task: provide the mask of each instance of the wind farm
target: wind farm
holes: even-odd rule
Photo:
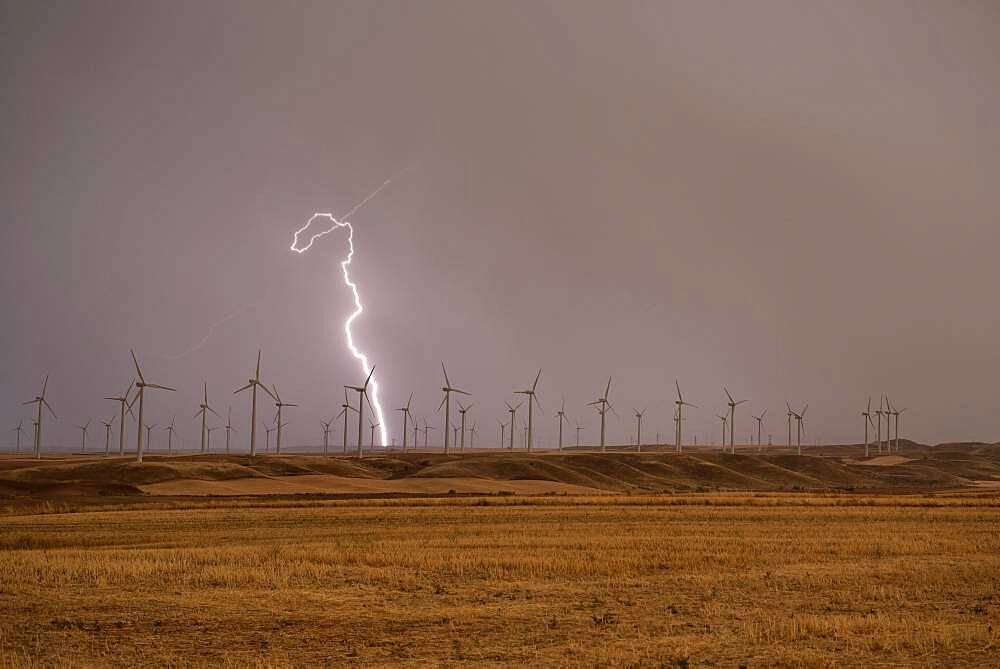
[[[4,5],[4,160],[0,161],[0,299],[3,303],[0,456],[0,668],[73,667],[567,667],[1000,667],[1000,417],[996,389],[999,189],[1000,16],[992,3],[572,2],[79,3]]]

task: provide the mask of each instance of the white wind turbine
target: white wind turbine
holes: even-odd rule
[[[58,419],[53,410],[45,398],[47,386],[48,376],[46,375],[43,384],[41,394],[33,399],[23,403],[25,405],[36,404],[37,414],[34,422],[34,457],[40,460],[42,447],[42,409],[43,405],[49,412],[53,418]]]
[[[869,426],[875,427],[871,418],[871,398],[869,397],[866,411],[861,412],[861,414],[865,420],[864,428],[865,434],[865,458],[869,457],[870,453],[869,447],[870,443],[869,434]]]
[[[286,407],[297,407],[297,404],[285,403],[282,400],[280,394],[276,385],[273,385],[273,392],[275,399],[276,413],[275,422],[277,427],[276,442],[276,454],[280,454],[281,450],[283,428],[288,424],[282,421],[283,409]]]
[[[637,422],[636,441],[637,452],[641,452],[641,446],[642,442],[641,440],[642,420],[647,408],[642,409],[644,410],[633,409]]]
[[[207,413],[209,411],[218,417],[220,417],[218,413],[208,404],[207,393],[207,381],[204,385],[204,400],[199,406],[199,411],[193,416],[196,418],[201,417],[201,437],[200,452],[204,454],[206,451],[206,434],[207,436],[206,425]]]
[[[508,401],[506,405],[511,418],[510,431],[510,450],[514,451],[514,446],[516,419],[516,411],[521,407],[523,403],[520,403],[516,406],[512,406]]]
[[[125,438],[125,415],[126,411],[135,419],[130,407],[130,401],[128,396],[134,384],[134,378],[130,382],[125,392],[120,396],[105,397],[104,399],[119,402],[120,406],[119,435],[119,455],[124,456]]]
[[[732,397],[727,388],[723,388],[729,400],[730,418],[729,430],[730,438],[730,449],[732,454],[735,454],[735,446],[734,431],[735,423],[735,407],[747,401],[746,399],[737,401]]]
[[[697,408],[697,406],[687,402],[684,400],[679,387],[679,383],[675,378],[675,384],[677,392],[677,400],[675,401],[676,409],[675,415],[676,431],[675,440],[676,452],[680,453],[682,450],[682,427],[683,415],[682,410],[685,406],[693,408]]]
[[[92,419],[88,419],[86,423],[82,425],[76,425],[77,428],[81,430],[81,448],[82,452],[86,453],[86,442],[87,432],[92,421]]]
[[[594,406],[601,417],[601,427],[600,444],[602,453],[606,451],[606,443],[605,439],[606,433],[606,414],[609,408],[614,412],[614,410],[609,400],[609,393],[612,378],[609,375],[609,378],[604,395],[592,402],[588,403],[588,406]]]
[[[105,457],[109,456],[110,442],[110,431],[117,417],[113,416],[108,421],[102,420],[101,423],[106,427],[106,432]]]
[[[231,404],[227,409],[227,421],[225,426],[226,432],[226,455],[230,454],[230,438],[231,432],[238,432],[238,430],[232,425],[231,420]]]
[[[565,410],[565,400],[563,399],[560,410],[556,414],[558,421],[558,450],[563,450],[563,425],[567,420]]]
[[[133,350],[131,353],[139,380],[135,382],[137,393],[132,401],[133,405],[137,399],[139,403],[139,409],[137,421],[138,426],[137,443],[137,462],[141,464],[143,455],[142,432],[143,426],[144,404],[144,393],[147,388],[171,391],[175,391],[175,389],[163,385],[147,383],[144,379],[136,357]],[[149,431],[147,430],[147,438]]]
[[[531,388],[514,392],[514,394],[523,394],[527,396],[528,408],[528,421],[527,425],[526,450],[531,453],[533,442],[533,406],[536,402],[541,410],[540,402],[537,397],[536,390],[542,369],[540,368],[538,372]]]
[[[250,440],[250,457],[254,458],[256,454],[257,401],[257,388],[259,387],[276,401],[277,399],[266,385],[261,381],[260,376],[261,353],[259,349],[258,354],[257,363],[254,377],[248,380],[246,385],[234,391],[234,395],[249,389],[251,393],[252,402]]]
[[[726,440],[727,430],[728,414],[726,415],[716,415],[721,420],[722,426],[722,452],[724,453],[726,449]]]
[[[168,455],[172,455],[172,437],[175,430],[175,415],[171,417],[171,423],[163,428],[168,434]]]
[[[444,393],[444,397],[438,408],[438,412],[443,405],[445,409],[444,442],[444,453],[447,454],[449,447],[449,430],[451,425],[450,416],[450,394],[454,392],[465,395],[469,395],[468,392],[452,387],[446,371],[445,365],[442,360],[442,369],[445,380],[445,384],[441,389]]]
[[[407,448],[408,428],[408,421],[411,416],[411,412],[410,408],[413,394],[411,393],[405,406],[398,409],[403,415],[403,452],[405,453]],[[414,447],[416,447],[416,443],[414,443]]]
[[[758,451],[761,447],[762,431],[762,423],[763,419],[766,415],[767,411],[766,407],[761,414],[753,417],[757,422],[757,428],[758,426],[757,435],[757,439]]]
[[[461,432],[460,451],[464,452],[466,427],[466,414],[475,404],[464,405],[460,402],[458,402],[459,407]]]
[[[808,402],[800,412],[796,412],[790,409],[790,405],[788,408],[797,422],[797,454],[801,456],[801,438],[805,431],[803,423],[804,416],[809,406]]]
[[[365,401],[369,401],[367,395],[367,389],[375,370],[375,365],[372,366],[363,386],[343,386],[347,389],[353,390],[359,393],[358,424],[357,457],[363,457],[363,430],[364,414],[363,409]]]
[[[23,430],[23,418],[20,418],[18,423],[16,427],[10,430],[16,432],[16,453],[19,454],[20,450],[21,434]]]

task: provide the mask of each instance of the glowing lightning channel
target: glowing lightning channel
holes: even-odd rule
[[[352,291],[356,310],[345,320],[344,327],[347,344],[354,357],[359,360],[365,377],[372,372],[366,355],[355,346],[351,329],[352,322],[364,311],[357,287],[350,278],[348,268],[351,263],[354,252],[353,237],[353,227],[347,219],[373,198],[391,183],[391,179],[386,181],[344,215],[343,220],[339,220],[330,213],[314,213],[304,226],[296,231],[290,249],[300,255],[311,248],[315,240],[332,232],[338,228],[346,228],[348,232],[348,254],[341,264],[345,283]],[[376,413],[382,445],[388,445],[387,423],[384,417],[379,398],[379,386],[377,380],[372,376],[370,399]],[[305,246],[300,246],[299,238],[316,220],[323,218],[327,219],[332,223],[328,229],[312,234]]]

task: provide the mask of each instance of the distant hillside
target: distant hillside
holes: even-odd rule
[[[318,481],[366,481],[359,491],[397,490],[401,487],[378,483],[435,479],[462,481],[545,481],[608,492],[627,493],[733,490],[831,490],[904,491],[954,488],[1000,481],[1000,446],[984,444],[944,444],[932,447],[906,442],[898,454],[863,458],[863,446],[830,446],[813,449],[801,456],[785,451],[763,453],[739,452],[735,455],[705,450],[677,454],[667,451],[642,452],[614,452],[512,453],[481,451],[458,456],[435,453],[379,454],[361,458],[327,458],[312,455],[262,456],[251,462],[247,456],[151,456],[140,466],[130,458],[80,458],[40,461],[10,457],[0,459],[0,497],[34,497],[144,494],[140,486],[180,481],[221,482],[252,479],[280,481],[302,476]],[[261,484],[243,485],[246,490],[265,489]]]

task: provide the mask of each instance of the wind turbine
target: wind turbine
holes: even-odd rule
[[[505,437],[506,423],[498,419],[498,423],[501,430],[500,445],[500,449],[502,450],[504,446],[505,441]]]
[[[330,429],[331,425],[335,419],[331,418],[330,420],[325,422],[321,420],[321,424],[323,432],[323,451],[325,456],[328,455],[329,441],[329,437]]]
[[[527,429],[526,448],[528,452],[531,452],[533,444],[533,405],[537,402],[541,410],[540,402],[537,397],[536,390],[542,369],[540,368],[538,372],[531,388],[515,392],[514,394],[524,394],[527,396],[528,408],[528,418]]]
[[[473,404],[465,406],[460,402],[458,402],[459,407],[461,430],[460,452],[464,452],[466,425],[466,414],[468,410],[472,408]]]
[[[475,434],[477,430],[477,424],[478,423],[474,422],[470,429],[470,450],[474,449],[474,440]]]
[[[633,409],[635,416],[637,420],[637,425],[636,440],[637,452],[641,452],[641,436],[642,420],[647,408],[644,408],[641,412],[637,409]]]
[[[228,455],[230,452],[230,432],[239,432],[236,428],[232,426],[231,421],[231,404],[227,410],[227,422],[225,426],[226,430],[226,454]]]
[[[735,407],[747,401],[746,399],[738,401],[734,400],[728,389],[724,387],[724,391],[729,399],[730,417],[729,434],[730,432],[730,445],[731,453],[735,454],[734,430],[735,424]]]
[[[403,452],[405,453],[407,448],[408,426],[408,422],[411,413],[410,408],[412,400],[412,391],[405,406],[397,409],[399,411],[403,413]],[[413,444],[416,448],[416,443]]]
[[[274,425],[265,425],[266,435],[266,439],[265,452],[269,452],[269,444],[270,434],[276,429]]]
[[[865,428],[865,458],[869,457],[869,425],[872,424],[871,417],[871,398],[869,397],[866,411],[862,412],[861,413],[865,420],[864,430]]]
[[[234,391],[234,395],[249,389],[251,392],[252,403],[251,418],[250,445],[250,455],[251,459],[255,457],[256,453],[257,401],[257,388],[259,387],[265,391],[272,399],[277,400],[267,386],[260,379],[260,371],[261,353],[259,349],[258,354],[257,363],[254,377],[249,379],[246,385]]]
[[[791,443],[791,422],[794,415],[795,415],[790,408],[789,404],[786,400],[787,414],[786,412],[787,422],[787,445],[790,449]]]
[[[128,396],[134,383],[134,379],[132,379],[125,392],[120,396],[104,397],[105,400],[119,401],[120,407],[119,436],[119,455],[124,456],[125,436],[125,415],[126,411],[135,418],[131,411],[130,404]]]
[[[576,447],[579,448],[580,444],[580,434],[585,428],[578,423],[577,422],[575,427],[576,433]]]
[[[453,423],[452,424],[451,426],[453,433],[454,440],[457,444],[458,440],[458,435],[459,427]],[[464,433],[463,436],[464,438]]]
[[[565,412],[565,400],[563,399],[560,410],[556,414],[558,421],[558,448],[561,452],[563,448],[563,425],[567,420]]]
[[[105,426],[106,430],[105,457],[109,456],[110,440],[110,430],[116,419],[113,415],[109,421],[102,420],[101,423]]]
[[[358,424],[357,457],[363,457],[363,409],[364,403],[367,399],[367,388],[375,370],[375,365],[372,365],[370,372],[363,386],[345,386],[345,389],[349,389],[354,390],[359,393]]]
[[[87,431],[93,419],[88,419],[84,425],[76,425],[77,428],[81,430],[81,442],[82,452],[86,453],[85,452],[86,446],[86,441]]]
[[[891,414],[894,418],[895,428],[895,441],[894,448],[890,447],[890,452],[894,452],[898,453],[899,441],[899,416],[907,410],[906,407],[898,411],[895,407],[891,407]],[[888,425],[888,419],[886,424]],[[887,430],[888,433],[888,426]]]
[[[878,423],[877,428],[878,451],[879,455],[882,455],[882,438],[881,434],[882,420],[883,411],[882,407],[884,402],[884,397],[880,399],[880,403],[879,408],[875,411]]]
[[[204,385],[204,401],[199,405],[200,409],[194,416],[194,418],[201,417],[201,447],[200,452],[204,454],[206,451],[206,424],[207,412],[211,412],[218,417],[221,417],[213,408],[209,406],[207,396],[207,381]]]
[[[165,426],[163,429],[168,432],[168,455],[172,454],[172,436],[175,430],[175,415],[171,417],[171,421],[169,425]]]
[[[280,394],[276,385],[273,385],[273,391],[275,399],[277,432],[276,437],[276,453],[280,454],[281,450],[282,436],[282,429],[288,424],[283,422],[282,423],[283,408],[288,407],[297,407],[297,404],[285,403],[282,400]]]
[[[508,412],[511,418],[510,431],[510,450],[514,451],[514,438],[516,421],[516,411],[521,407],[523,403],[519,403],[516,407],[507,402]]]
[[[762,428],[762,423],[763,419],[767,412],[766,407],[763,412],[758,416],[753,416],[754,420],[756,420],[758,425],[758,433],[757,438],[758,452],[761,448]]]
[[[435,430],[436,428],[429,425],[425,417],[423,418],[424,426],[423,430],[424,432],[424,448],[426,449],[428,446],[428,435],[430,430]]]
[[[16,438],[16,453],[20,454],[20,448],[21,434],[23,430],[23,418],[20,418],[18,423],[16,427],[11,429],[11,431],[15,431],[17,433]]]
[[[809,405],[807,403],[800,412],[795,412],[790,409],[790,405],[788,408],[797,422],[797,454],[801,456],[801,437],[804,432],[803,419]]]
[[[595,406],[601,417],[601,429],[600,444],[602,453],[606,450],[605,439],[606,429],[606,412],[610,408],[614,411],[608,399],[612,377],[609,378],[604,395],[593,402],[589,403],[588,406]]]
[[[726,428],[728,420],[728,415],[716,415],[721,420],[723,433],[722,436],[722,452],[725,453],[727,428]]]
[[[138,398],[139,406],[139,411],[137,421],[138,425],[137,446],[137,462],[141,464],[143,455],[142,440],[142,432],[144,409],[144,393],[146,388],[159,389],[170,391],[175,391],[175,389],[157,384],[146,383],[133,350],[131,352],[139,380],[134,383],[138,392],[131,402],[134,403]]]
[[[677,392],[677,400],[674,402],[677,408],[675,417],[676,429],[675,442],[676,450],[679,454],[682,450],[682,423],[683,419],[682,410],[685,406],[693,408],[697,408],[697,406],[687,402],[683,398],[679,387],[679,383],[675,378],[675,384]]]
[[[374,435],[375,429],[381,424],[372,423],[369,420],[371,429],[371,438],[370,445],[372,449],[374,449],[375,443],[374,439]]]
[[[207,428],[207,435],[208,439],[207,443],[206,452],[210,452],[211,435],[213,431],[218,430],[218,426],[214,427]]]
[[[355,410],[349,403],[347,387],[344,388],[345,398],[344,402],[341,406],[341,411],[334,420],[340,419],[343,416],[343,453],[347,455],[348,443],[347,439],[348,435],[348,420],[349,412]]]
[[[439,412],[443,405],[445,409],[444,444],[444,453],[448,454],[449,442],[450,410],[450,393],[455,392],[466,395],[470,394],[460,389],[452,387],[446,371],[445,365],[442,360],[442,368],[445,379],[445,384],[441,389],[445,394],[441,404],[437,407]]]
[[[42,417],[42,410],[43,404],[52,416],[57,419],[56,415],[51,407],[48,403],[45,398],[48,376],[46,375],[43,384],[41,394],[33,399],[23,403],[25,405],[36,404],[37,416],[35,420],[34,447],[34,455],[36,459],[40,459],[41,455]]]
[[[151,430],[157,426],[157,424],[153,424],[151,425],[147,425],[146,428],[147,435],[146,436],[146,443],[147,447],[151,450]],[[142,413],[141,408],[140,410],[140,416]]]

